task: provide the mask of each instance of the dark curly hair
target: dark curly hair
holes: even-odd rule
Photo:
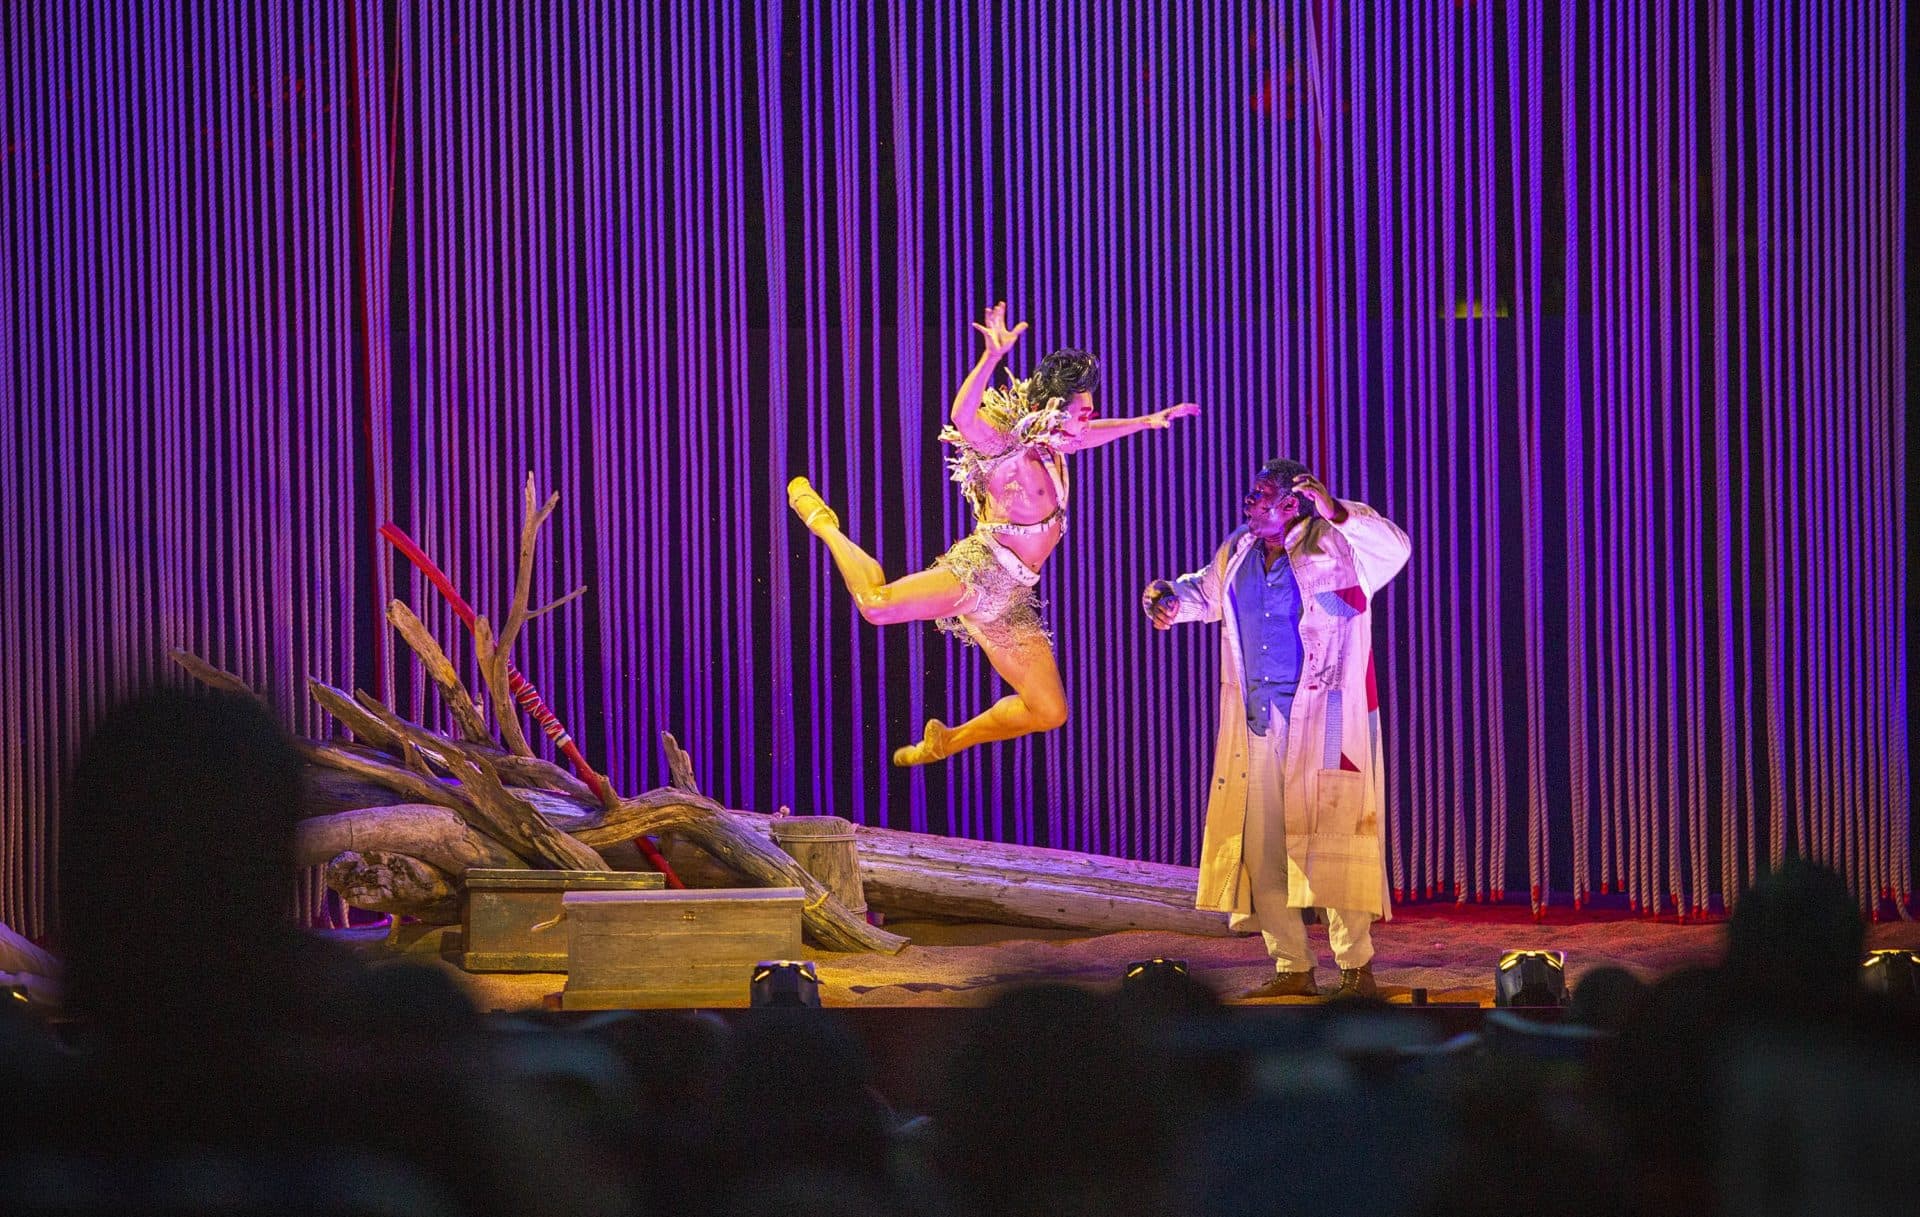
[[[1304,463],[1292,458],[1281,457],[1267,460],[1260,466],[1257,475],[1271,478],[1284,488],[1290,487],[1294,479],[1309,472],[1308,468]]]
[[[1045,356],[1032,372],[1027,385],[1028,409],[1042,408],[1054,399],[1066,399],[1083,392],[1092,392],[1099,387],[1098,361],[1091,352],[1075,348],[1062,348]]]
[[[1262,463],[1256,476],[1271,478],[1286,492],[1290,492],[1295,479],[1311,472],[1305,464],[1295,459],[1282,457],[1270,459]],[[1304,517],[1316,517],[1318,513],[1312,502],[1303,496],[1299,496],[1297,503],[1299,514]]]

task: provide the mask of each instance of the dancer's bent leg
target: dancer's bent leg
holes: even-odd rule
[[[991,641],[970,625],[969,632],[985,652],[998,675],[1015,690],[982,713],[953,729],[936,720],[929,720],[922,741],[896,750],[893,763],[902,766],[923,764],[942,759],[974,746],[1054,729],[1066,723],[1068,712],[1064,688],[1050,644],[1041,633],[1010,644]]]
[[[949,571],[936,567],[889,582],[880,563],[840,531],[838,517],[803,477],[793,479],[788,486],[789,504],[805,525],[827,545],[847,587],[864,619],[875,625],[934,619],[964,611],[972,593]]]

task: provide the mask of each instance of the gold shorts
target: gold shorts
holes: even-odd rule
[[[1038,610],[1039,600],[1034,588],[1040,577],[982,527],[949,548],[932,565],[949,570],[968,590],[968,598],[959,614],[936,620],[939,630],[972,642],[972,633],[997,646],[1016,647],[1037,639],[1047,643],[1048,635]]]

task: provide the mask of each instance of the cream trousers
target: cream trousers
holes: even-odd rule
[[[1253,917],[1243,925],[1259,929],[1278,972],[1308,971],[1315,963],[1300,909],[1287,906],[1288,875],[1284,805],[1287,738],[1286,719],[1271,709],[1265,735],[1249,738],[1248,805],[1243,849],[1252,889]],[[1330,948],[1340,969],[1365,966],[1374,957],[1370,931],[1375,915],[1364,911],[1324,909]]]

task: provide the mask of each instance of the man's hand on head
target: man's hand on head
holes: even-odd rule
[[[1301,474],[1294,478],[1291,487],[1292,491],[1313,504],[1320,516],[1333,523],[1343,522],[1348,512],[1331,494],[1323,483],[1310,474]]]

